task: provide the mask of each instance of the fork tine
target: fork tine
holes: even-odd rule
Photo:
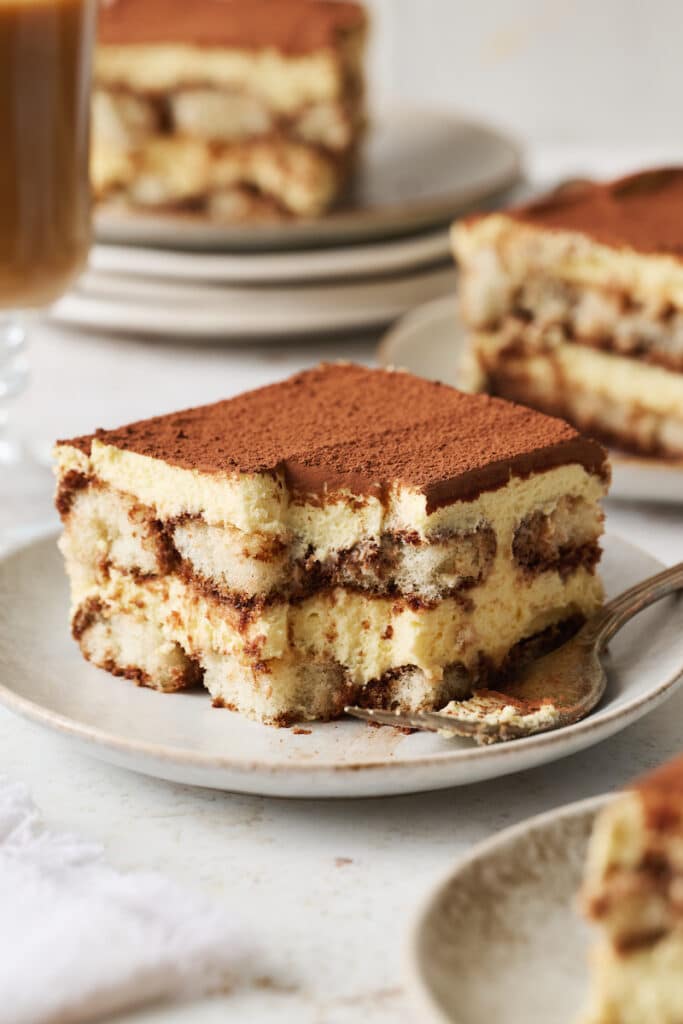
[[[482,723],[478,721],[462,720],[456,715],[445,714],[442,712],[422,711],[418,713],[420,720],[426,723],[431,723],[431,727],[435,730],[456,732],[460,735],[465,735],[469,736],[479,734],[482,730]]]
[[[419,714],[405,714],[379,709],[368,709],[356,706],[346,706],[344,710],[346,714],[368,722],[373,722],[398,728],[407,728],[433,732],[436,727],[422,720]]]
[[[405,714],[381,709],[368,709],[356,706],[345,706],[344,711],[351,716],[364,721],[401,728],[405,728],[473,739],[478,745],[524,737],[538,731],[542,732],[557,726],[545,726],[538,729],[528,730],[512,723],[489,722],[476,718],[463,719],[456,715],[441,712],[423,711]],[[466,700],[463,705],[468,705]]]

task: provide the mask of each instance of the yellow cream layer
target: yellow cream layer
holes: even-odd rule
[[[457,223],[452,230],[452,241],[455,256],[465,276],[478,277],[483,281],[505,278],[508,286],[513,288],[530,276],[540,273],[574,284],[616,289],[626,292],[636,301],[651,307],[666,309],[668,303],[683,307],[683,263],[674,256],[639,253],[628,248],[614,248],[603,245],[580,233],[527,225],[501,213],[486,216],[474,221]]]
[[[586,874],[586,889],[592,895],[596,894],[604,879],[616,869],[625,870],[636,869],[640,866],[644,856],[655,840],[666,847],[667,859],[675,871],[683,874],[683,833],[672,830],[656,833],[648,827],[644,806],[638,791],[622,794],[602,811],[596,823],[589,847]]]
[[[606,495],[606,483],[577,464],[569,464],[523,478],[512,477],[507,485],[481,494],[471,501],[458,501],[428,513],[425,495],[421,491],[397,484],[390,492],[386,505],[374,497],[342,492],[324,504],[301,501],[289,493],[282,473],[266,474],[208,473],[177,467],[161,460],[108,445],[94,439],[90,458],[78,449],[66,444],[58,445],[55,452],[57,474],[62,477],[71,470],[96,477],[147,505],[161,521],[184,515],[200,516],[208,525],[231,525],[246,533],[263,532],[289,539],[293,535],[312,545],[320,558],[363,541],[378,540],[384,533],[405,530],[413,531],[426,540],[440,531],[469,532],[489,523],[497,533],[498,558],[503,550],[510,559],[513,534],[520,521],[534,510],[550,513],[561,498],[574,495],[592,504]]]
[[[602,942],[592,955],[593,969],[592,990],[588,1009],[579,1019],[579,1024],[680,1024],[683,1018],[683,929],[678,929],[649,948],[631,952],[627,955],[620,954],[607,942]]]
[[[588,917],[596,918],[604,933],[614,942],[626,946],[650,935],[664,934],[677,926],[683,928],[679,896],[683,895],[683,833],[675,829],[652,829],[649,825],[641,797],[635,792],[622,795],[601,812],[597,820],[590,843],[582,895]],[[657,873],[656,865],[664,863],[671,880],[665,883],[663,875]]]
[[[266,607],[239,631],[239,612],[198,592],[193,586],[174,576],[139,582],[127,574],[111,571],[108,581],[101,582],[86,566],[68,562],[74,609],[89,597],[97,597],[121,611],[139,614],[140,607],[149,607],[151,616],[160,621],[167,638],[180,644],[186,653],[199,659],[208,652],[236,657],[245,662],[281,659],[294,650],[312,661],[336,661],[345,667],[354,683],[362,684],[379,677],[391,669],[413,664],[438,680],[445,666],[458,662],[473,668],[481,651],[499,664],[514,644],[574,614],[592,615],[602,603],[602,587],[598,577],[581,568],[564,580],[554,571],[527,578],[502,555],[485,583],[467,593],[474,606],[472,611],[456,598],[448,598],[431,607],[416,609],[394,598],[368,597],[358,592],[338,588],[317,594],[298,604],[279,603]]]
[[[99,45],[95,59],[95,80],[98,86],[124,87],[133,91],[157,93],[174,91],[183,86],[196,84],[245,91],[266,101],[271,109],[284,114],[293,113],[308,103],[332,100],[343,97],[349,68],[358,71],[362,56],[363,36],[359,34],[350,41],[343,59],[327,49],[304,55],[288,56],[275,49],[253,51],[213,47],[202,47],[186,44],[131,45],[127,46]]]
[[[507,340],[503,334],[477,332],[473,338],[474,351],[484,369],[495,367],[499,359],[502,370],[523,376],[542,387],[547,383],[548,394],[560,392],[570,396],[576,391],[598,395],[624,408],[635,407],[640,413],[645,410],[683,423],[683,374],[627,357],[568,342],[555,343],[546,347],[539,345],[537,353],[532,349],[519,356],[506,354]]]
[[[674,877],[683,873],[683,835],[675,829],[653,830],[649,827],[642,799],[637,791],[620,795],[599,813],[590,839],[582,897],[588,916],[594,917],[593,906],[599,909],[598,921],[603,935],[592,953],[591,990],[587,1009],[579,1018],[580,1024],[678,1024],[683,1018],[683,928],[680,923],[678,894],[681,886]],[[648,883],[647,870],[641,874],[642,865],[649,862],[654,866],[663,862],[671,868],[673,879],[666,886]],[[652,936],[655,940],[661,931],[659,940],[638,949],[638,941]],[[619,950],[614,945],[621,940],[627,945],[632,939],[636,948]],[[666,876],[660,873],[659,881],[664,882]]]
[[[92,127],[94,145],[133,149],[142,140],[158,133],[163,124],[163,133],[218,142],[234,142],[281,132],[280,120],[262,101],[251,96],[206,88],[195,88],[180,91],[169,98],[162,113],[153,99],[136,95],[97,89],[92,96]],[[286,135],[293,139],[338,151],[348,146],[362,125],[360,103],[348,110],[339,100],[312,104],[286,122]]]
[[[340,172],[334,162],[306,143],[277,139],[267,139],[217,144],[200,139],[169,135],[157,135],[142,140],[132,148],[101,142],[95,138],[91,158],[91,179],[96,196],[104,196],[113,191],[127,190],[132,200],[141,205],[163,205],[199,199],[243,185],[248,185],[275,199],[285,208],[301,216],[314,216],[332,202],[340,184]]]
[[[635,792],[621,795],[607,806],[600,814],[596,821],[589,845],[584,889],[585,895],[596,896],[608,873],[615,869],[634,869],[638,867],[648,846],[649,839],[642,802]],[[683,848],[681,854],[681,866],[683,869]]]

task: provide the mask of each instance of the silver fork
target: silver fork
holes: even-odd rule
[[[470,737],[480,744],[489,744],[523,737],[569,725],[585,717],[601,700],[606,688],[606,674],[600,658],[610,640],[628,621],[642,610],[683,587],[683,562],[633,586],[607,604],[568,641],[557,649],[527,665],[500,690],[478,689],[470,699],[451,702],[440,711],[420,711],[408,714],[347,705],[346,713],[362,720],[395,727],[437,732],[447,737],[458,736]]]

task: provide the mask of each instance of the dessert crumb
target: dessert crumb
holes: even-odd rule
[[[311,735],[313,730],[298,727],[296,727],[291,731],[296,735]]]

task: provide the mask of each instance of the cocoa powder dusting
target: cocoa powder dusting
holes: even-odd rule
[[[283,381],[221,402],[139,422],[65,443],[88,448],[93,436],[111,445],[203,473],[282,473],[294,494],[333,496],[337,490],[384,498],[396,482],[421,490],[426,496],[428,512],[457,500],[471,500],[483,491],[498,489],[512,478],[570,463],[580,463],[590,471],[607,475],[606,453],[598,443],[584,437],[565,422],[489,396],[465,394],[444,384],[424,380],[407,373],[371,369],[349,364],[324,364]]]
[[[645,254],[660,253],[683,258],[683,167],[653,169],[606,183],[584,182],[570,188],[564,188],[531,203],[506,211],[514,219],[540,227],[584,233],[602,244],[615,247],[626,246]]]
[[[363,28],[366,18],[362,5],[351,2],[329,2],[325,0],[191,0],[110,0],[99,7],[99,40],[106,45],[142,45],[179,42],[201,46],[235,47],[243,49],[274,48],[285,54],[300,54],[334,46],[350,31]]]

